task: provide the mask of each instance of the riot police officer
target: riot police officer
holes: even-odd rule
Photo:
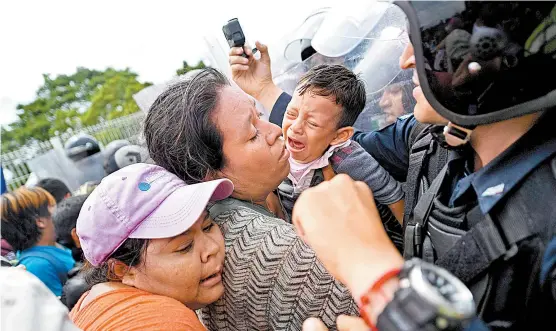
[[[136,145],[132,145],[126,140],[116,140],[109,143],[105,149],[104,154],[105,161],[104,168],[107,176],[108,175],[128,165],[138,163],[145,163],[149,158],[148,152],[146,148]]]
[[[72,161],[75,168],[77,170],[78,184],[82,185],[88,182],[99,182],[104,176],[104,159],[99,142],[95,138],[87,134],[81,133],[71,137],[67,140],[64,147],[66,152],[66,156]]]
[[[115,140],[107,144],[106,148],[104,150],[104,168],[106,175],[108,175],[116,171],[120,168],[116,162],[115,155],[118,150],[125,146],[131,145],[127,140],[120,139],[122,140]]]
[[[413,115],[402,119],[380,131],[360,134],[356,138],[384,167],[401,180],[407,179],[408,207],[404,220],[406,259],[418,256],[418,261],[398,266],[408,274],[417,265],[425,266],[425,261],[450,272],[470,288],[480,317],[493,329],[540,329],[551,321],[556,299],[553,253],[556,212],[554,200],[556,196],[556,136],[553,130],[556,102],[556,81],[539,79],[542,73],[556,73],[556,62],[550,50],[551,32],[554,2],[417,2],[397,4],[407,16],[411,39],[399,61],[403,69],[415,68],[414,80],[417,85],[413,92],[417,102]],[[463,19],[463,26],[470,34],[469,39],[457,39],[458,43],[447,47],[462,47],[457,51],[464,54],[453,72],[433,71],[430,65],[435,57],[435,50],[430,47],[450,19],[455,17]],[[416,317],[398,296],[385,310],[383,329],[393,329],[415,322]],[[240,72],[249,72],[256,59],[238,59],[232,49],[232,69],[236,71],[235,80],[240,87],[245,83]],[[288,103],[288,96],[280,95],[272,110],[279,117]],[[441,327],[423,324],[421,329]],[[415,119],[432,125],[423,126]],[[414,290],[411,297],[420,298]],[[407,320],[393,319],[394,315]]]

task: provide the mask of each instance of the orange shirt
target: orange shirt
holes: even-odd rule
[[[83,295],[70,313],[70,318],[76,326],[86,331],[103,330],[176,330],[198,331],[206,330],[197,317],[195,313],[177,300],[167,297],[153,294],[133,288],[125,288],[110,291],[102,294],[95,298],[83,307],[80,306],[89,292]]]

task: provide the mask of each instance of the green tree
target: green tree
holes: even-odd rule
[[[87,111],[81,117],[84,125],[93,125],[101,118],[108,120],[131,114],[139,110],[137,105],[132,97],[136,93],[146,87],[151,85],[151,83],[140,83],[137,79],[137,75],[128,69],[121,71],[117,71],[113,69],[109,69],[104,73],[105,79],[104,84],[99,88],[95,92],[91,97],[91,104]]]
[[[109,68],[103,71],[95,70],[79,67],[72,75],[60,75],[53,77],[47,74],[43,74],[44,84],[37,90],[35,100],[27,104],[21,104],[17,106],[18,120],[2,131],[2,143],[3,151],[16,148],[33,140],[43,141],[47,140],[57,132],[64,132],[69,128],[76,128],[79,122],[86,122],[83,124],[94,124],[101,118],[108,119],[128,114],[137,111],[137,107],[133,101],[132,94],[151,83],[140,83],[137,79],[137,75],[128,69],[120,70]]]
[[[182,75],[192,70],[206,68],[206,66],[203,61],[199,61],[197,65],[195,66],[191,66],[186,62],[188,61],[183,61],[182,68],[178,69],[176,72],[177,75]]]
[[[13,130],[8,130],[2,126],[1,128],[0,126],[1,149],[0,153],[5,153],[5,152],[15,148],[17,145],[16,140],[15,142],[14,134]]]

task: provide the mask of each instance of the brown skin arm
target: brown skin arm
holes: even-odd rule
[[[389,205],[388,206],[393,214],[402,226],[403,224],[403,220],[405,203],[403,199],[399,201]]]

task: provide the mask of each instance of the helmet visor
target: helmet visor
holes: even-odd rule
[[[553,1],[486,2],[480,1],[413,1],[411,5],[401,2],[397,4],[407,13],[410,22],[411,40],[414,46],[420,84],[426,98],[438,112],[452,122],[462,125],[477,125],[495,122],[533,112],[556,104],[556,80],[549,75],[544,79],[544,73],[556,72],[556,7]]]

